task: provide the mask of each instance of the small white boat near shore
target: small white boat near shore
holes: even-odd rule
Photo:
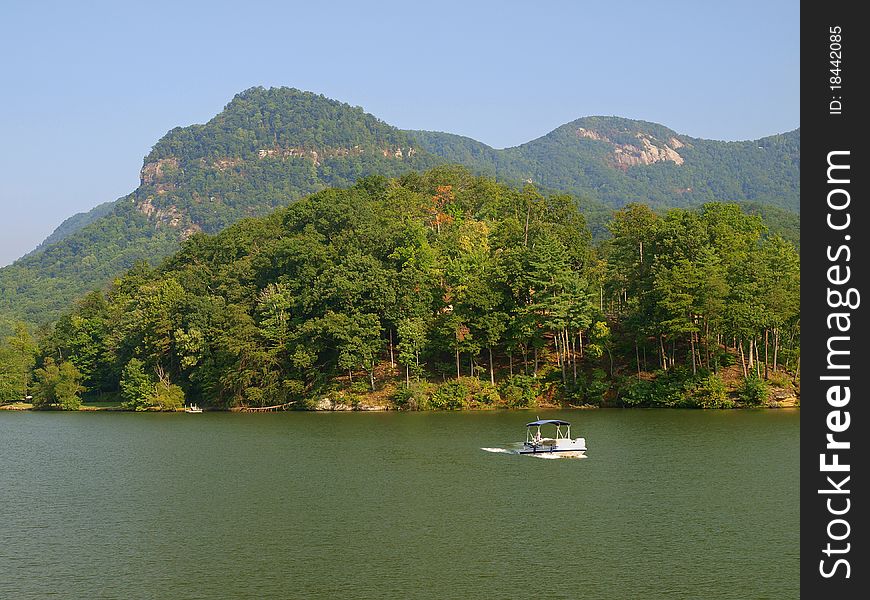
[[[585,437],[571,438],[570,422],[554,419],[541,419],[526,424],[526,439],[518,454],[549,456],[580,457],[585,456],[586,448]],[[543,436],[541,430],[542,426],[555,426],[555,431],[552,437]]]
[[[189,413],[202,413],[203,409],[199,407],[195,404],[188,405],[190,406],[185,407],[184,412]]]

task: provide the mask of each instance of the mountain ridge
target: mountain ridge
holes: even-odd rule
[[[374,174],[392,177],[446,163],[460,163],[473,171],[517,186],[529,180],[541,189],[573,194],[595,227],[611,209],[639,200],[657,208],[697,205],[709,200],[746,201],[795,210],[799,209],[799,130],[748,142],[719,142],[687,137],[658,124],[615,117],[582,117],[520,146],[499,150],[467,137],[446,133],[400,130],[359,108],[320,95],[289,88],[252,88],[236,95],[219,114],[205,123],[173,128],[158,140],[143,160],[139,187],[122,198],[69,218],[33,251],[0,271],[0,320],[22,319],[34,323],[47,322],[81,293],[112,279],[140,260],[156,262],[176,249],[182,240],[197,232],[215,233],[245,217],[261,215],[323,188],[349,186],[362,177]]]
[[[589,196],[606,204],[617,207],[633,202],[643,202],[657,207],[690,206],[714,200],[745,201],[761,201],[799,212],[799,147],[800,129],[755,140],[727,142],[690,137],[658,124],[615,117],[584,117],[562,125],[545,135],[518,146],[497,150],[470,138],[437,132],[415,132],[424,149],[443,157],[452,157],[484,174],[497,177],[506,172],[521,174],[523,179],[551,189],[558,189],[579,196]],[[612,170],[619,170],[624,176],[621,181],[613,176]],[[747,159],[736,159],[735,154],[747,155]]]

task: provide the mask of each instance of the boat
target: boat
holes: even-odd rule
[[[526,439],[519,451],[520,454],[564,456],[571,457],[581,457],[585,455],[586,449],[585,438],[579,437],[575,439],[571,439],[570,423],[564,420],[550,419],[538,420],[526,424]],[[546,437],[542,435],[541,430],[542,426],[551,426],[555,426],[555,431],[553,437]]]
[[[190,406],[185,407],[184,412],[189,413],[202,413],[203,409],[199,407],[195,404],[188,405]]]

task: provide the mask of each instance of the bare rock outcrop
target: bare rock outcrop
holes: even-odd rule
[[[650,137],[638,134],[638,137],[642,145],[641,149],[631,144],[621,144],[615,145],[614,152],[614,157],[618,165],[628,167],[638,165],[649,165],[657,162],[670,161],[681,166],[684,162],[683,158],[676,150],[665,144],[660,146],[653,143]]]
[[[152,197],[148,197],[143,201],[139,202],[136,207],[140,212],[148,217],[155,222],[155,227],[166,226],[174,228],[179,227],[183,219],[183,215],[179,209],[174,205],[169,205],[165,207],[158,207],[154,206]],[[191,231],[188,236],[195,232]]]
[[[659,162],[669,161],[679,165],[684,164],[684,159],[676,150],[685,147],[684,143],[672,136],[667,142],[663,142],[649,135],[641,133],[634,134],[640,144],[616,143],[600,132],[580,127],[576,132],[579,137],[607,143],[612,146],[612,158],[616,167],[626,170],[630,167],[640,165],[647,165]]]
[[[177,169],[179,164],[178,159],[173,157],[159,159],[145,164],[140,171],[140,185],[152,185],[158,182],[165,174],[170,169]]]
[[[282,147],[278,146],[258,149],[257,155],[259,159],[278,158],[282,159],[291,158],[307,158],[319,166],[323,160],[331,158],[339,158],[363,155],[366,150],[357,145],[352,147],[330,147],[322,148]],[[414,148],[400,148],[383,148],[379,151],[386,158],[402,159],[411,157],[418,151]]]

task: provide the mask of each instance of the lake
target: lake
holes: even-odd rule
[[[615,410],[418,413],[139,414],[110,412],[68,414],[0,411],[0,598],[516,598],[525,597],[604,599],[667,598],[730,599],[799,597],[799,410]],[[573,435],[587,437],[588,458],[550,460],[482,451],[482,447],[505,447],[524,438],[524,424],[536,417],[569,419]]]

